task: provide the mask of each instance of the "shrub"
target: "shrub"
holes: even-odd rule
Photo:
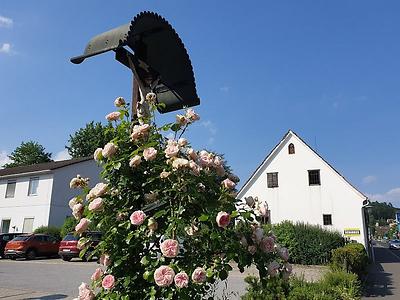
[[[69,233],[74,231],[75,230],[75,226],[79,223],[78,222],[74,217],[67,217],[65,220],[63,225],[62,225],[60,233],[62,238],[63,238]]]
[[[278,243],[287,248],[291,254],[290,260],[292,263],[310,265],[326,264],[329,263],[331,256],[331,251],[344,245],[344,240],[342,236],[339,232],[327,230],[324,229],[320,226],[307,224],[300,222],[294,224],[289,221],[285,221],[278,224],[273,225],[273,230],[277,237]]]
[[[344,270],[348,272],[352,272],[358,275],[359,277],[365,274],[367,265],[369,261],[366,250],[362,244],[356,243],[350,243],[342,247],[332,250],[332,263],[331,265],[333,269],[339,269]]]
[[[50,235],[54,237],[59,240],[60,238],[61,240],[60,232],[60,228],[53,226],[41,226],[37,228],[34,231],[35,234],[41,233]]]
[[[286,297],[289,293],[289,282],[278,277],[272,278],[267,281],[260,281],[257,277],[253,276],[246,276],[245,281],[248,285],[246,289],[247,293],[240,298],[243,300],[267,300],[286,299]]]

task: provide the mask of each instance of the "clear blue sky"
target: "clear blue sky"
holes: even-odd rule
[[[103,121],[106,114],[113,110],[112,102],[116,96],[131,97],[131,77],[128,69],[116,62],[111,54],[99,56],[77,66],[69,62],[69,57],[81,54],[86,43],[92,36],[128,22],[140,11],[147,10],[158,12],[170,22],[180,35],[190,55],[194,67],[197,87],[202,103],[197,109],[203,118],[189,133],[189,138],[197,149],[208,148],[224,154],[243,183],[271,149],[289,129],[293,130],[363,192],[376,199],[390,201],[400,206],[399,112],[400,108],[400,37],[400,1],[393,1],[193,1],[24,1],[2,0],[0,8],[0,92],[1,106],[0,155],[2,159],[23,141],[36,140],[55,156],[63,150],[70,134],[92,120]],[[174,113],[161,117],[173,121]]]

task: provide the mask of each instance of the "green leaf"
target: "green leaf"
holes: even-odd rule
[[[235,217],[239,216],[239,212],[235,210],[236,211],[232,211],[231,215],[230,213],[231,218],[235,218]]]
[[[228,275],[228,272],[224,270],[223,270],[219,272],[219,277],[222,281],[223,280],[227,279]]]
[[[161,210],[157,212],[153,215],[154,218],[158,218],[162,216],[167,214],[167,211],[163,209],[164,210]]]
[[[200,222],[204,222],[208,220],[209,218],[209,216],[208,215],[202,214],[198,219]]]

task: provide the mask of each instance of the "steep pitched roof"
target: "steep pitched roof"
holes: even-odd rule
[[[329,163],[310,146],[300,137],[294,132],[292,130],[288,130],[288,131],[283,137],[280,142],[276,145],[255,170],[244,184],[238,193],[238,198],[242,197],[241,196],[241,192],[245,189],[246,189],[248,185],[251,181],[258,173],[269,160],[277,150],[282,143],[284,143],[288,136],[291,135],[295,136],[297,138],[308,148],[318,157],[326,164],[339,176],[354,190],[359,194],[366,199],[368,199],[369,198],[360,191],[352,184],[341,174]]]
[[[0,169],[0,177],[13,175],[17,176],[21,174],[38,172],[43,171],[49,171],[64,167],[78,163],[90,160],[93,158],[91,157],[85,157],[87,158],[68,159],[70,160],[55,161],[43,163],[32,165],[14,167],[10,168]]]

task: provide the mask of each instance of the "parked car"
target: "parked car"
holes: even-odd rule
[[[6,244],[17,236],[23,234],[21,233],[4,233],[0,234],[0,255],[3,259],[4,257],[4,252]]]
[[[5,249],[5,257],[7,258],[15,259],[21,257],[28,259],[34,259],[38,256],[45,256],[49,257],[57,255],[60,242],[54,237],[50,235],[44,234],[23,234],[16,237],[12,240],[7,243]]]
[[[74,235],[74,233],[68,233],[63,239],[60,244],[58,253],[61,258],[65,261],[70,261],[72,258],[79,257],[80,250],[77,246],[79,238],[78,236]],[[95,247],[100,241],[102,236],[101,232],[93,231],[82,233],[82,237],[87,237],[90,241],[90,245],[84,256],[82,258],[83,261],[88,261],[90,256],[93,251]]]
[[[400,249],[400,240],[392,240],[390,241],[389,242],[389,249],[396,249],[396,250]]]

